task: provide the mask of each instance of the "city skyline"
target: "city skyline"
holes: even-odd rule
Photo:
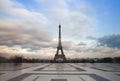
[[[120,18],[119,13],[120,15],[120,1],[118,0],[0,0],[0,56],[11,57],[11,56],[20,55],[31,58],[53,58],[56,52],[57,43],[58,39],[58,28],[59,24],[61,24],[62,30],[62,44],[64,51],[65,54],[67,58],[93,58],[114,57],[119,57],[120,55]]]

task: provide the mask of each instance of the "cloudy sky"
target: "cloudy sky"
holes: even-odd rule
[[[120,4],[120,0],[0,0],[0,56],[4,56],[9,57],[17,55],[22,55],[26,57],[33,58],[48,58],[52,59],[54,56],[56,52],[57,43],[58,35],[58,25],[61,24],[62,28],[62,43],[64,51],[65,54],[67,58],[92,58],[111,57],[115,57],[120,56]]]

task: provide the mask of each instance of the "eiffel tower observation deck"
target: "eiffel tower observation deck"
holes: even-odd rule
[[[58,44],[56,53],[54,57],[54,62],[66,62],[66,58],[64,53],[63,50],[61,39],[61,25],[59,25],[59,31]]]

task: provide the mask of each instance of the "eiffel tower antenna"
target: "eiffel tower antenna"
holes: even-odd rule
[[[58,43],[57,50],[54,58],[54,62],[65,62],[66,60],[66,58],[64,54],[61,40],[61,25],[59,23],[59,30]],[[62,53],[59,53],[60,52]]]

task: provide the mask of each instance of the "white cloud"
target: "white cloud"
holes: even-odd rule
[[[77,5],[79,5],[76,0],[75,1],[69,0],[50,0],[52,1],[47,0],[43,1],[44,0],[37,0],[35,1],[39,2],[40,6],[41,4],[43,8],[44,8],[45,12],[49,13],[45,15],[48,16],[52,16],[52,18],[51,22],[54,23],[51,25],[55,25],[53,24],[60,22],[62,24],[63,30],[63,34],[68,37],[72,37],[74,38],[82,36],[80,35],[84,35],[84,34],[94,30],[96,25],[97,20],[95,18],[88,15],[89,13],[90,12],[85,13],[81,10],[74,10],[76,9],[76,4]],[[89,8],[93,8],[90,5],[89,6]],[[86,6],[89,4],[85,4],[83,4]],[[71,4],[68,3],[72,2],[71,3]],[[75,8],[75,9],[71,9],[74,8]]]
[[[24,7],[25,6],[16,1],[12,0],[1,0],[0,3],[0,9],[1,7],[0,11],[2,16],[3,16],[0,20],[0,45],[3,45],[11,47],[11,46],[18,45],[22,46],[24,48],[39,49],[41,47],[45,47],[51,45],[48,43],[52,41],[52,35],[48,32],[47,31],[46,29],[45,31],[45,26],[47,26],[48,21],[46,17],[41,13],[39,12],[35,12],[28,10]]]
[[[0,0],[0,11],[1,15],[0,24],[0,55],[2,55],[7,54],[8,56],[17,55],[23,55],[27,57],[40,58],[53,58],[54,55],[56,51],[57,44],[57,40],[54,40],[53,36],[48,32],[55,32],[54,36],[55,35],[58,35],[58,30],[56,31],[57,26],[55,29],[56,24],[54,24],[60,21],[62,25],[62,36],[63,36],[65,40],[62,41],[64,51],[67,58],[75,58],[88,57],[92,57],[113,56],[119,56],[120,52],[119,49],[101,46],[102,47],[96,47],[96,41],[94,40],[86,40],[80,45],[73,44],[76,42],[76,37],[79,38],[83,35],[94,30],[97,23],[97,20],[93,17],[89,15],[88,14],[93,10],[91,6],[88,4],[83,4],[82,6],[78,6],[81,5],[75,0],[36,0],[34,1],[39,2],[40,6],[43,8],[43,12],[41,11],[39,12],[31,11],[25,8],[24,5],[14,0]],[[18,45],[22,48],[17,49],[13,49],[14,45]],[[68,39],[66,38],[70,39],[74,38],[73,41],[66,40]],[[92,10],[91,11],[87,11],[90,10]],[[74,5],[71,4],[73,3]]]

